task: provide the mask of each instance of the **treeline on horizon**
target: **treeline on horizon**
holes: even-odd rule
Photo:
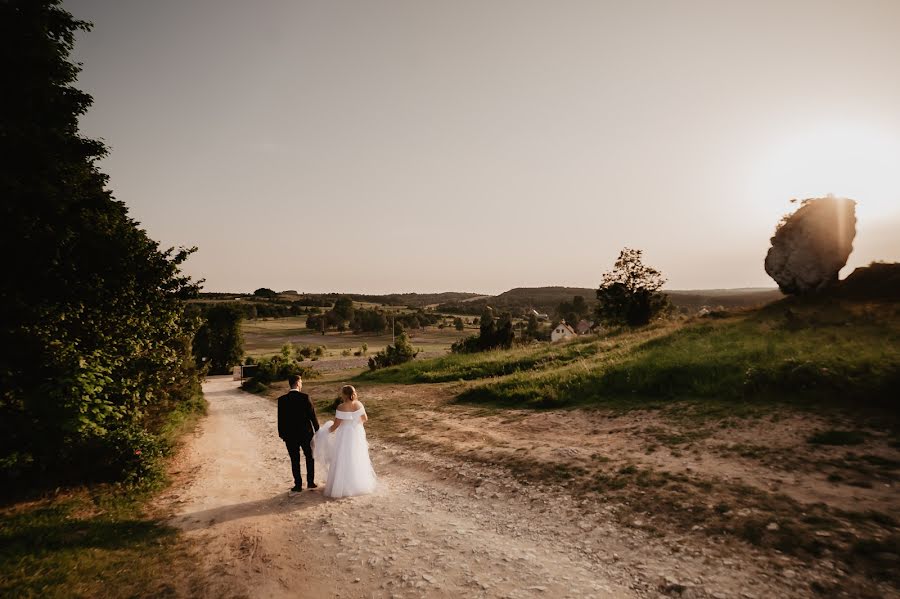
[[[579,296],[593,309],[596,305],[596,288],[549,287],[516,288],[495,296],[485,296],[474,293],[450,292],[427,294],[408,293],[379,295],[348,293],[299,294],[283,292],[279,293],[263,288],[251,294],[212,292],[200,293],[198,299],[191,301],[203,311],[216,303],[229,302],[247,319],[274,318],[322,313],[330,309],[339,298],[348,298],[355,302],[378,304],[386,306],[444,314],[480,316],[488,306],[499,312],[509,312],[514,318],[526,318],[532,309],[552,316],[558,313],[561,305]],[[675,309],[686,314],[695,312],[704,307],[730,309],[760,306],[782,298],[783,294],[778,289],[741,289],[737,290],[716,290],[664,291]]]

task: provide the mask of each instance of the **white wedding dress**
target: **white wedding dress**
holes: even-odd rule
[[[326,475],[325,495],[334,498],[368,494],[374,492],[377,480],[369,455],[367,437],[361,418],[365,413],[363,406],[354,412],[336,411],[336,418],[343,421],[334,433],[330,432],[334,421],[327,421],[314,436],[314,457],[318,470],[321,463],[321,470]]]

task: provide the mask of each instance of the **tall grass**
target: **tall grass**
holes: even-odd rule
[[[632,347],[622,353],[596,357],[587,368],[569,365],[540,372],[520,372],[500,380],[477,385],[461,393],[460,400],[505,403],[536,407],[559,406],[576,403],[592,403],[625,396],[656,398],[712,398],[727,399],[763,397],[821,400],[841,399],[883,404],[892,401],[900,381],[900,338],[896,308],[884,307],[878,319],[868,312],[848,309],[834,304],[793,307],[788,304],[719,321],[696,323]]]
[[[759,398],[819,401],[851,401],[883,406],[891,403],[900,384],[900,309],[895,303],[870,304],[834,299],[787,299],[758,310],[739,312],[725,318],[696,320],[685,324],[671,323],[601,338],[584,338],[572,342],[419,361],[359,376],[359,381],[395,383],[433,383],[462,380],[474,382],[458,396],[460,400],[526,407],[560,407],[569,405],[616,402],[664,401],[671,399],[713,398],[727,401]]]
[[[397,383],[405,384],[449,382],[463,380],[467,381],[505,376],[517,373],[539,371],[557,368],[570,364],[595,359],[598,355],[614,351],[638,338],[645,339],[659,333],[659,327],[647,327],[640,336],[625,340],[621,338],[623,331],[617,330],[606,335],[602,338],[588,337],[557,345],[539,344],[507,350],[496,350],[467,354],[453,354],[429,360],[421,360],[362,374],[355,379],[362,382]]]

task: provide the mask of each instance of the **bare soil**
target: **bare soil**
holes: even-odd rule
[[[211,597],[716,597],[892,597],[898,592],[868,560],[853,568],[847,553],[854,539],[882,540],[895,533],[897,448],[878,430],[869,431],[865,444],[849,447],[813,446],[806,442],[812,432],[842,424],[788,413],[741,419],[678,419],[664,411],[617,413],[579,410],[561,412],[503,411],[455,404],[453,385],[357,387],[369,413],[371,452],[381,486],[375,495],[338,500],[324,498],[320,489],[288,495],[292,483],[287,455],[275,432],[275,408],[270,398],[242,393],[228,377],[218,377],[205,384],[210,413],[179,458],[181,478],[160,503],[198,550],[202,571],[172,575],[191,579],[182,594]],[[321,407],[334,397],[342,373],[331,373],[305,387]],[[890,566],[897,556],[883,549],[875,564]]]

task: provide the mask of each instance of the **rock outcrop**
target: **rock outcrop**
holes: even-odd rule
[[[803,200],[799,209],[782,220],[771,240],[772,245],[765,259],[765,270],[776,282],[784,294],[803,294],[818,291],[829,287],[837,282],[840,269],[845,265],[852,250],[852,245],[856,232],[855,201],[841,198],[828,197]]]

